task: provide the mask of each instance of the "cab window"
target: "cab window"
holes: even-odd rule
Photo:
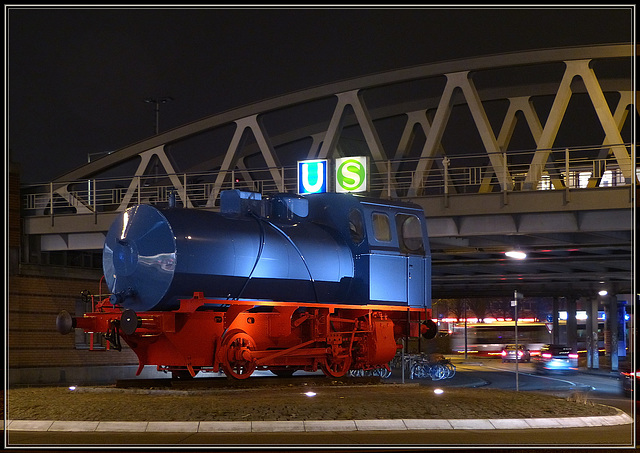
[[[372,220],[374,236],[377,241],[383,242],[387,242],[391,241],[391,230],[388,215],[381,213],[372,213]]]
[[[420,220],[416,215],[399,214],[396,216],[397,228],[399,232],[401,249],[407,253],[424,253],[424,246],[422,234],[422,229]]]

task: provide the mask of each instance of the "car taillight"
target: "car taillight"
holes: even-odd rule
[[[574,354],[576,353],[572,354],[569,354],[568,357],[572,359],[578,359],[578,354]]]
[[[552,358],[552,354],[548,353],[543,353],[542,356],[544,358],[548,358],[546,359]]]
[[[503,350],[501,353],[502,356],[506,356],[507,354],[506,350]]]
[[[519,357],[523,355],[523,352],[522,351],[518,351],[518,355]]]

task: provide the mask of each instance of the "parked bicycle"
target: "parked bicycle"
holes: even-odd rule
[[[385,379],[391,377],[391,369],[384,367],[380,367],[372,369],[368,370],[360,369],[353,370],[349,370],[349,376],[354,377],[379,377]]]
[[[421,354],[408,354],[404,356],[404,362],[405,370],[408,374],[410,379],[420,379],[431,378],[433,381],[452,378],[455,375],[456,369],[449,359],[445,358],[442,354],[433,354],[429,355]],[[401,356],[396,356],[392,362],[392,366],[400,367],[402,360]]]

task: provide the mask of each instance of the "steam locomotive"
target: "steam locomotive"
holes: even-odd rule
[[[121,213],[107,232],[103,253],[103,271],[110,295],[98,303],[92,312],[75,317],[64,311],[57,316],[57,330],[64,335],[76,328],[89,332],[102,332],[115,349],[121,349],[121,339],[135,352],[139,360],[138,375],[145,365],[156,365],[158,370],[170,372],[177,378],[190,378],[201,372],[220,372],[234,379],[247,379],[256,369],[269,370],[279,376],[291,376],[296,370],[323,371],[327,376],[340,377],[352,369],[386,368],[396,353],[401,337],[434,337],[438,328],[431,318],[431,257],[423,210],[414,204],[335,193],[305,195],[277,194],[264,197],[257,193],[232,190],[222,192],[219,212],[171,207],[163,210],[150,205],[137,205]]]

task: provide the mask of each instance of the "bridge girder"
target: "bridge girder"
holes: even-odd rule
[[[171,130],[111,153],[57,178],[53,183],[56,187],[70,181],[92,178],[109,169],[165,145],[173,145],[188,138],[229,125],[235,125],[236,129],[223,158],[223,167],[227,171],[242,152],[237,136],[249,127],[259,143],[259,148],[268,166],[277,165],[278,157],[273,145],[276,141],[262,125],[258,127],[253,124],[257,118],[293,107],[333,98],[335,103],[327,129],[307,136],[303,126],[289,137],[290,142],[313,137],[311,149],[307,150],[307,155],[314,154],[314,147],[319,144],[318,156],[333,156],[345,118],[344,110],[347,105],[352,107],[374,161],[384,161],[392,156],[392,151],[384,149],[372,120],[381,120],[385,118],[369,110],[362,99],[362,92],[394,87],[416,80],[446,79],[444,90],[433,98],[438,101],[435,117],[427,132],[427,140],[420,157],[433,157],[441,146],[440,139],[447,126],[452,107],[466,103],[474,119],[475,133],[479,134],[497,177],[502,187],[510,188],[509,175],[504,175],[500,152],[506,151],[515,126],[516,112],[521,111],[536,142],[538,151],[527,174],[527,186],[535,186],[566,112],[566,106],[572,96],[571,83],[576,76],[582,79],[606,135],[606,143],[611,146],[625,178],[631,178],[630,156],[620,136],[621,122],[614,120],[605,98],[602,86],[611,85],[608,81],[599,81],[591,66],[594,62],[632,59],[634,52],[632,45],[617,45],[543,50],[474,58],[408,68],[349,80],[286,95],[222,113]],[[484,71],[542,66],[559,63],[566,67],[558,84],[545,82],[533,89],[528,82],[529,95],[509,96],[505,87],[496,87],[476,89],[473,78]],[[495,135],[483,104],[499,99],[508,100],[509,108],[499,133]],[[554,97],[554,104],[543,128],[540,122],[540,114],[536,113],[530,98],[541,96],[540,88],[546,89],[546,95]],[[625,112],[632,103],[630,73],[628,79],[616,80],[615,92],[622,92],[616,111]],[[428,159],[417,162],[410,195],[415,195],[419,189],[419,181],[429,163]],[[432,109],[433,105],[423,105],[420,110]],[[204,160],[216,157],[223,153],[215,153],[212,157],[203,156]],[[412,110],[394,113],[411,115]],[[176,173],[185,172],[185,168],[175,168]],[[276,185],[280,176],[272,174]],[[324,135],[318,144],[317,138],[323,131]],[[508,92],[522,91],[510,87]],[[453,94],[463,93],[463,99]],[[521,79],[515,86],[523,86]]]

